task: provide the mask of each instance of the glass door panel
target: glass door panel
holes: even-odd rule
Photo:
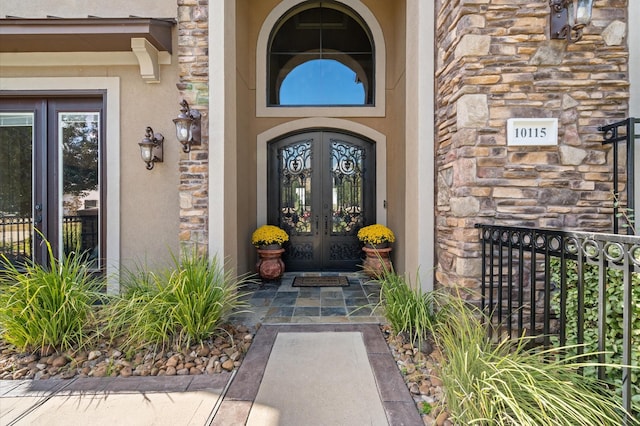
[[[96,269],[100,268],[99,260],[102,256],[100,252],[100,182],[99,176],[100,118],[98,112],[60,112],[58,116],[59,163],[61,168],[58,198],[59,202],[58,211],[58,246],[64,255],[74,251],[83,253]]]
[[[33,206],[33,167],[34,113],[0,113],[0,254],[5,256],[10,262],[21,263],[32,258],[33,253],[32,248],[33,221],[32,216]]]
[[[311,150],[311,140],[304,140],[282,148],[278,154],[281,159],[280,178],[280,190],[281,222],[287,231],[299,235],[310,235],[312,231],[311,209],[312,183]]]
[[[356,235],[358,229],[363,226],[362,212],[363,208],[363,197],[364,149],[332,138],[331,145],[332,209],[331,213],[332,221],[331,231],[332,235]]]

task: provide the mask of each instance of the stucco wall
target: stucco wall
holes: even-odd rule
[[[100,77],[113,77],[117,79],[120,112],[118,138],[107,132],[107,145],[120,141],[119,174],[112,172],[117,169],[113,163],[106,162],[108,176],[107,187],[113,187],[119,184],[120,192],[117,196],[120,209],[113,210],[109,205],[116,205],[113,199],[107,199],[107,234],[117,233],[119,237],[117,265],[110,265],[111,271],[120,267],[128,267],[143,262],[155,267],[171,262],[170,252],[178,253],[179,216],[177,187],[178,183],[178,162],[181,146],[175,138],[175,128],[172,121],[179,112],[179,94],[176,88],[178,73],[177,55],[175,50],[170,64],[160,65],[160,82],[150,84],[143,81],[134,54],[125,52],[131,56],[131,65],[108,65],[108,55],[93,57],[104,65],[92,66],[74,63],[75,56],[81,64],[82,53],[64,57],[71,61],[67,64],[61,59],[56,66],[40,66],[37,53],[30,54],[23,66],[4,67],[0,62],[0,77],[5,78],[51,77],[74,78],[81,83],[85,78]],[[176,5],[174,0],[130,2],[98,2],[72,1],[62,2],[38,1],[22,2],[10,0],[1,2],[0,13],[24,17],[42,17],[52,15],[68,18],[95,15],[105,17],[125,17],[131,15],[150,17],[175,17]],[[151,126],[154,131],[165,135],[163,163],[157,163],[152,171],[147,171],[141,159],[138,143],[144,138],[146,126]],[[119,229],[112,227],[114,215],[119,218]],[[176,46],[177,32],[174,28],[173,37]],[[107,123],[113,122],[114,118],[107,115]]]
[[[252,270],[255,262],[255,254],[250,245],[250,235],[258,224],[255,216],[257,195],[256,176],[257,161],[256,152],[256,141],[257,135],[279,125],[300,119],[300,117],[255,117],[255,97],[263,94],[256,94],[256,48],[259,32],[265,20],[271,11],[279,2],[275,0],[238,0],[236,9],[237,65],[237,75],[238,195],[238,271]],[[404,115],[405,104],[404,89],[404,57],[405,1],[384,2],[368,0],[363,2],[375,16],[382,28],[387,48],[386,85],[387,108],[385,117],[343,117],[338,111],[334,116],[365,125],[385,135],[389,146],[394,151],[388,155],[386,167],[387,185],[388,223],[398,235],[398,247],[402,247],[404,228]],[[394,261],[402,271],[403,249],[396,250]]]
[[[44,18],[49,15],[64,18],[85,18],[89,15],[108,18],[135,16],[147,18],[175,18],[177,8],[175,0],[112,0],[108,1],[88,0],[64,0],[60,1],[44,0],[3,0],[0,4],[0,15],[8,15],[26,18]]]

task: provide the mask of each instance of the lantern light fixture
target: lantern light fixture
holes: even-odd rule
[[[164,136],[159,133],[154,133],[152,127],[146,127],[146,131],[145,136],[139,144],[140,147],[142,160],[146,163],[147,170],[153,170],[155,162],[163,162],[163,146]]]
[[[584,27],[590,23],[592,14],[593,0],[549,0],[549,4],[551,9],[550,20],[550,35],[551,39],[565,39],[570,42],[578,42],[582,37]]]
[[[176,135],[178,140],[183,146],[183,152],[187,153],[191,151],[191,145],[199,145],[201,141],[201,116],[200,112],[194,109],[190,109],[189,105],[185,99],[180,104],[181,106],[180,113],[177,118],[173,119],[176,129]]]

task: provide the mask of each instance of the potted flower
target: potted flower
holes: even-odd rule
[[[364,243],[363,250],[366,254],[363,264],[363,270],[369,277],[374,278],[380,277],[386,271],[392,271],[393,268],[390,257],[390,253],[392,249],[389,245],[395,241],[395,235],[389,228],[381,224],[374,224],[362,228],[358,231],[357,236],[360,241]]]
[[[281,278],[285,270],[285,265],[281,258],[282,254],[285,250],[281,246],[290,239],[288,235],[283,229],[273,225],[262,225],[253,232],[251,242],[257,249],[258,257],[258,261],[256,265],[256,270],[261,278],[265,280],[275,280]]]
[[[367,226],[360,229],[357,234],[358,239],[366,245],[370,246],[370,248],[384,248],[388,247],[389,243],[393,243],[395,240],[395,235],[389,228],[381,224],[375,224]]]

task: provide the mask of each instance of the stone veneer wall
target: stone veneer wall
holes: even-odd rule
[[[209,144],[208,131],[208,0],[178,0],[178,58],[180,69],[180,81],[177,85],[181,99],[186,99],[191,108],[199,110],[202,115],[202,144],[192,146],[190,154],[181,152],[179,165],[180,241],[181,248],[189,250],[195,249],[206,254],[208,246],[208,148]],[[176,105],[176,117],[179,112],[180,105]]]
[[[585,30],[583,39],[575,44],[549,39],[549,6],[547,0],[438,0],[436,4],[436,139],[437,201],[436,211],[437,263],[436,279],[440,285],[478,289],[480,270],[478,231],[473,227],[477,222],[529,227],[544,227],[599,231],[610,230],[612,209],[612,160],[609,147],[603,147],[598,126],[625,119],[628,108],[628,51],[626,45],[627,0],[599,0],[595,2],[592,22]],[[558,147],[506,147],[506,119],[529,117],[554,117],[559,119]]]

